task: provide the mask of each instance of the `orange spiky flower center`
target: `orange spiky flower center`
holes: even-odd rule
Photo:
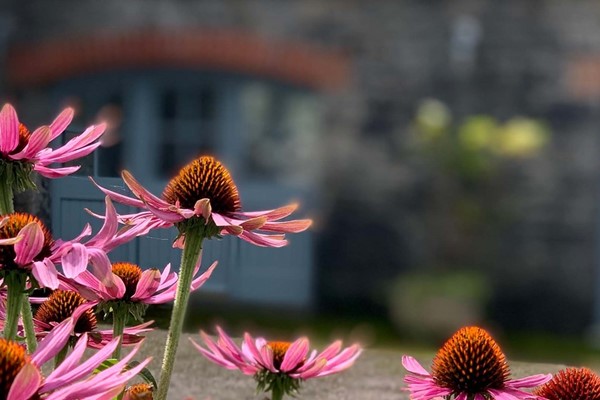
[[[432,375],[437,385],[452,390],[454,394],[461,393],[476,394],[483,393],[488,389],[502,389],[510,374],[505,356],[496,342],[485,330],[477,327],[464,327],[455,333],[443,346],[438,352],[433,361],[432,370]]]
[[[10,341],[0,337],[0,399],[6,399],[17,374],[30,360],[24,347],[16,342]]]
[[[545,398],[549,400],[600,400],[600,377],[588,368],[568,368],[558,372],[551,380],[535,390],[534,394]]]
[[[126,390],[126,397],[130,400],[153,400],[153,394],[154,388],[150,385],[143,383],[139,384],[133,385]]]
[[[37,223],[41,228],[44,235],[44,243],[42,249],[38,255],[34,257],[34,261],[41,261],[45,258],[50,256],[53,243],[52,235],[39,218],[27,213],[13,213],[4,216],[3,224],[0,224],[0,239],[7,239],[16,237],[22,228],[32,222]],[[13,245],[0,246],[0,267],[3,269],[16,269],[20,267],[14,261],[16,254]]]
[[[277,341],[271,341],[267,342],[267,346],[273,351],[273,362],[275,368],[279,369],[287,351],[291,345],[291,342]]]
[[[142,274],[142,271],[140,267],[134,264],[126,262],[121,262],[112,264],[112,272],[120,278],[123,282],[125,286],[126,290],[123,299],[128,301],[135,293],[137,286]]]
[[[163,192],[163,198],[168,202],[172,204],[178,202],[182,208],[193,209],[197,201],[204,198],[209,198],[213,212],[226,214],[235,212],[241,210],[241,204],[237,188],[229,172],[221,163],[211,156],[202,156],[182,168],[177,176],[172,179],[167,185]]]
[[[82,304],[86,303],[86,299],[76,292],[58,289],[53,292],[44,303],[42,303],[35,314],[35,319],[48,324],[55,323],[59,323],[72,316],[76,308]],[[88,309],[78,320],[74,328],[75,333],[80,333],[91,332],[97,327],[97,319],[92,309]]]
[[[27,127],[23,124],[19,122],[19,139],[17,147],[12,151],[12,154],[15,154],[23,150],[30,140],[31,134]]]

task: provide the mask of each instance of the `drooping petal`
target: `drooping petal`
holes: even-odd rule
[[[318,355],[319,358],[324,358],[328,360],[337,354],[338,354],[342,347],[342,341],[338,340],[336,340]]]
[[[244,340],[242,344],[242,350],[244,354],[248,359],[261,365],[263,365],[262,356],[259,351],[253,338],[248,333],[244,333]]]
[[[161,292],[155,295],[150,297],[143,302],[149,304],[160,304],[172,301],[174,300],[176,288],[175,282],[173,282],[173,285],[165,289]],[[193,280],[189,290],[193,291],[196,290],[202,286],[210,277],[213,271],[219,263],[216,260],[206,271],[197,278]]]
[[[536,375],[528,376],[523,378],[512,380],[507,381],[505,385],[516,388],[529,388],[539,386],[547,382],[552,379],[552,374],[538,374]]]
[[[327,364],[327,360],[323,358],[318,358],[315,362],[311,364],[309,368],[304,369],[303,371],[291,374],[292,377],[296,377],[302,379],[307,379],[315,377],[320,375],[320,372],[324,369]]]
[[[70,107],[65,109],[56,117],[54,121],[50,124],[51,136],[50,140],[53,140],[61,134],[67,127],[71,122],[74,116],[74,110]]]
[[[5,104],[0,112],[0,152],[7,154],[13,151],[18,146],[19,140],[19,121],[15,109],[9,104]]]
[[[91,177],[89,178],[95,186],[99,188],[102,192],[108,196],[113,200],[125,205],[132,206],[138,208],[144,208],[144,202],[140,200],[129,197],[107,189],[101,186]]]
[[[50,259],[46,258],[42,261],[37,261],[33,262],[32,267],[32,273],[34,277],[40,285],[40,286],[54,290],[59,287],[58,272],[54,264]]]
[[[124,368],[135,355],[139,349],[139,344],[120,361],[112,366],[98,373],[93,375],[88,379],[71,384],[56,391],[47,396],[45,400],[64,400],[65,398],[74,399],[102,399],[110,400],[114,394],[120,392],[115,390],[117,388],[122,388],[125,383],[139,373],[151,361],[151,357],[146,359],[134,367],[124,370]],[[94,357],[97,366],[104,360],[96,355]]]
[[[20,230],[19,235],[23,238],[13,246],[16,254],[15,260],[18,265],[25,265],[30,263],[33,261],[34,257],[38,255],[44,246],[44,234],[40,226],[37,222],[31,222]]]
[[[150,192],[141,185],[133,176],[133,175],[126,170],[122,171],[122,178],[131,191],[139,198],[148,204],[155,208],[167,208],[171,205],[164,200],[157,197]]]
[[[107,383],[112,374],[113,376],[115,371],[121,371],[129,364],[130,360],[134,357],[141,347],[142,343],[139,343],[126,355],[122,357],[122,359],[111,367],[98,373],[90,380],[94,380],[99,383]],[[151,358],[147,358],[135,367],[126,369],[128,370],[120,374],[119,378],[125,381],[136,375],[151,361]],[[97,366],[106,358],[100,357],[97,353],[90,358]],[[83,396],[83,392],[79,395]]]
[[[87,247],[79,243],[72,243],[69,250],[64,253],[61,258],[61,263],[63,272],[67,278],[73,278],[85,271],[87,267],[89,260],[88,252]]]
[[[276,221],[286,217],[292,214],[298,207],[298,203],[295,203],[275,209],[262,211],[248,212],[247,211],[234,213],[234,215],[248,218],[266,216],[269,221]]]
[[[353,365],[355,361],[360,355],[362,351],[358,345],[354,345],[350,347],[345,349],[339,354],[335,357],[329,360],[326,366],[319,376],[325,376],[337,373],[348,368]]]
[[[148,327],[155,322],[151,320],[136,326],[130,327],[125,327],[122,337],[122,346],[131,346],[141,342],[145,338],[139,334],[152,331],[154,329]],[[106,330],[98,330],[94,331],[93,335],[90,335],[87,344],[88,347],[98,349],[102,348],[114,338],[113,331],[111,328]]]
[[[10,388],[7,398],[7,400],[21,400],[28,399],[34,395],[38,390],[42,382],[42,376],[38,368],[31,363],[27,362],[17,374]]]
[[[218,344],[223,353],[227,354],[233,360],[239,365],[242,361],[242,353],[240,349],[231,338],[227,335],[225,331],[218,326],[217,325],[217,330],[219,335]]]
[[[39,157],[39,161],[42,165],[46,165],[54,163],[63,163],[75,160],[84,157],[88,155],[98,148],[101,144],[100,142],[96,142],[81,148],[75,149],[71,151],[60,156],[55,156]]]
[[[80,166],[73,166],[57,168],[50,168],[36,163],[34,166],[34,171],[47,178],[53,179],[62,177],[67,176],[75,172],[80,169]]]
[[[47,146],[51,138],[51,133],[50,128],[46,126],[42,126],[34,131],[31,135],[27,144],[21,151],[15,154],[11,155],[11,158],[15,160],[20,160],[26,158],[31,159],[41,150]]]
[[[267,218],[265,217],[257,217],[246,220],[239,225],[245,230],[250,231],[262,228],[265,224],[267,222]]]
[[[181,221],[185,219],[177,210],[171,210],[167,209],[166,211],[153,205],[149,203],[145,203],[145,208],[149,210],[153,214],[160,219],[166,222],[173,224]]]
[[[160,285],[162,286],[167,280],[170,276],[171,263],[168,263],[163,269],[161,276]]]
[[[212,352],[205,349],[197,343],[191,338],[189,338],[195,348],[205,357],[214,363],[223,367],[230,370],[237,369],[237,365],[228,360],[222,356],[220,352]]]
[[[204,273],[203,273],[197,278],[193,280],[191,286],[191,290],[195,290],[202,286],[210,277],[217,266],[218,265],[218,261],[214,261]],[[199,267],[200,261],[200,260],[199,260],[198,265]]]
[[[40,341],[36,350],[33,354],[31,359],[36,365],[41,366],[47,361],[55,356],[66,344],[75,326],[75,321],[73,317],[69,317],[55,327]]]
[[[292,369],[296,368],[305,358],[308,352],[309,348],[309,340],[306,338],[300,338],[292,343],[288,349],[285,353],[283,360],[279,369],[283,372],[287,372]]]
[[[407,370],[412,373],[422,376],[430,376],[430,373],[424,368],[421,365],[416,359],[410,356],[405,355],[403,356],[402,357],[402,364],[406,370]]]
[[[147,298],[153,295],[156,291],[160,284],[161,276],[161,272],[157,269],[150,269],[142,272],[141,276],[137,285],[136,290],[133,296],[131,297],[132,301],[142,301]]]
[[[309,228],[312,224],[312,220],[308,219],[299,220],[270,222],[265,223],[260,229],[264,231],[276,232],[289,233],[298,233],[304,231]]]
[[[43,391],[50,391],[67,385],[78,380],[92,372],[98,365],[109,357],[118,345],[119,338],[115,338],[109,343],[80,365],[79,361],[83,353],[73,351],[65,360],[68,366],[72,364],[73,368],[62,368],[62,364],[47,377],[46,381],[42,387]],[[83,334],[77,343],[87,344],[87,336]]]
[[[73,291],[77,292],[86,299],[93,301],[106,298],[103,296],[104,286],[93,274],[87,270],[76,276],[73,280],[65,278],[59,275],[59,289]]]
[[[84,333],[78,340],[70,354],[61,362],[59,366],[55,368],[53,372],[46,378],[45,386],[49,383],[53,381],[55,376],[61,376],[70,371],[78,366],[83,355],[86,349],[86,343],[88,334]]]
[[[264,345],[259,348],[259,352],[260,352],[263,364],[263,367],[274,373],[278,373],[279,371],[275,368],[274,363],[274,356],[273,351],[270,346],[266,345]]]
[[[64,161],[64,156],[72,153],[88,145],[99,138],[103,134],[107,124],[100,124],[98,125],[89,127],[81,134],[70,140],[64,145],[55,150],[40,155],[40,158],[43,158],[45,165],[47,165],[56,162],[60,162],[59,159]]]
[[[253,232],[244,231],[244,232],[238,236],[248,242],[261,247],[273,247],[277,248],[286,246],[288,242],[284,239],[279,236],[270,236],[262,234],[253,233]]]
[[[92,271],[93,275],[101,281],[107,288],[115,286],[115,280],[114,275],[112,272],[112,265],[106,253],[100,249],[92,248],[88,248],[87,251],[89,256],[89,260],[92,265]]]
[[[118,225],[117,214],[115,209],[109,196],[105,196],[105,216],[103,225],[94,238],[89,241],[86,245],[89,246],[96,246],[101,247],[102,244],[106,242],[110,239],[114,237],[118,229]]]

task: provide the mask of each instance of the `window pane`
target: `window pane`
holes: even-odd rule
[[[214,140],[214,126],[215,92],[213,87],[203,86],[197,86],[192,88],[178,89],[170,89],[163,92],[162,97],[163,110],[169,112],[163,112],[163,123],[161,131],[160,156],[160,172],[165,177],[173,176],[177,170],[197,156],[212,152]]]
[[[287,183],[304,184],[313,181],[320,165],[319,160],[317,140],[319,133],[320,110],[317,99],[314,95],[290,89],[273,88],[267,84],[256,82],[247,85],[242,94],[242,105],[247,133],[245,170],[250,177],[258,179],[278,179]]]
[[[105,122],[107,125],[105,132],[101,138],[101,145],[96,151],[97,169],[96,173],[100,176],[111,177],[118,177],[124,167],[123,162],[124,155],[123,150],[124,135],[122,130],[123,114],[122,100],[120,96],[113,96],[110,102],[102,107],[97,113],[96,120]]]

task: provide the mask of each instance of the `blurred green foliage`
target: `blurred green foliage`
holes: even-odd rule
[[[514,117],[504,122],[488,115],[471,115],[456,123],[450,111],[442,102],[432,99],[426,99],[418,106],[413,125],[413,135],[417,149],[434,164],[456,175],[459,179],[472,180],[489,178],[499,168],[501,163],[533,157],[541,151],[548,142],[550,135],[548,127],[541,121],[525,117]]]
[[[484,319],[486,305],[490,297],[490,286],[485,276],[480,271],[472,270],[448,271],[442,272],[431,269],[424,269],[419,271],[407,274],[403,274],[393,283],[390,293],[390,319],[403,334],[417,338],[438,341],[445,339],[451,333],[463,326],[481,324]]]

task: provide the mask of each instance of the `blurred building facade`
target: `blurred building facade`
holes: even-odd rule
[[[600,294],[598,229],[600,86],[600,7],[596,2],[530,1],[291,1],[88,1],[4,1],[1,38],[3,98],[16,103],[21,116],[33,125],[46,121],[66,103],[78,107],[81,128],[99,118],[112,120],[112,137],[81,173],[102,177],[108,185],[122,166],[130,169],[158,189],[177,166],[199,152],[216,152],[234,172],[249,209],[268,202],[298,198],[316,219],[314,234],[300,251],[287,256],[290,263],[305,257],[286,283],[303,282],[295,305],[383,313],[389,306],[390,282],[407,273],[422,270],[449,272],[462,266],[481,272],[490,281],[486,317],[505,326],[579,332],[600,320]],[[431,187],[432,175],[411,150],[410,128],[417,105],[423,98],[436,98],[447,104],[455,120],[474,114],[487,114],[503,120],[521,114],[545,120],[553,134],[548,147],[530,160],[515,163],[504,172],[502,204],[486,203],[490,207],[510,207],[512,215],[490,232],[484,223],[466,233],[453,219],[428,221],[432,206],[444,211],[445,199]],[[67,179],[50,188],[52,226],[58,229],[72,222],[56,204],[75,195]],[[236,291],[250,290],[240,301],[255,299],[278,284],[276,280],[262,288],[249,283],[253,278],[277,275],[284,264],[240,279]],[[252,257],[237,249],[222,250],[236,256],[240,270],[229,270],[228,277],[239,273]],[[22,200],[30,207],[39,207],[40,198]]]

